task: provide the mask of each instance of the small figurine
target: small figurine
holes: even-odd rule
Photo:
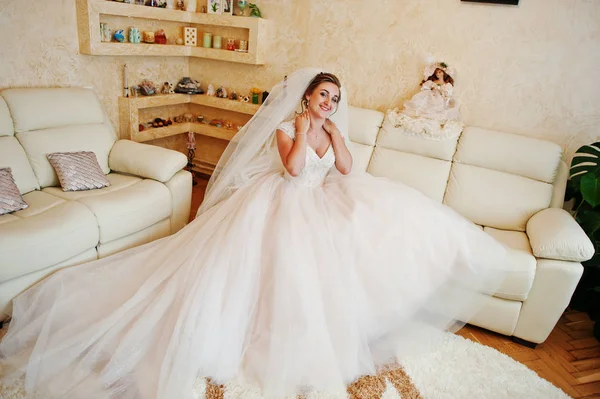
[[[122,29],[119,29],[114,32],[113,36],[116,41],[122,43],[125,41],[125,37],[124,33]]]
[[[209,83],[206,94],[209,96],[215,96],[215,90],[213,85]]]
[[[224,123],[224,127],[227,129],[233,129],[233,123],[230,121],[225,121]]]
[[[154,42],[157,44],[167,44],[167,39],[166,34],[163,29],[160,29],[155,33],[154,38]]]
[[[199,82],[188,77],[183,77],[177,85],[174,91],[177,93],[192,94],[202,94],[205,92],[201,88],[201,86]]]
[[[186,11],[185,10],[185,5],[183,0],[177,0],[176,6],[176,10]]]
[[[249,3],[249,7],[251,11],[250,13],[250,17],[255,17],[262,18],[262,14],[261,14],[260,10],[257,5],[253,3]]]
[[[168,121],[161,118],[156,118],[151,122],[151,126],[155,128],[168,126],[169,125]]]
[[[173,94],[175,93],[173,84],[172,84],[168,82],[164,82],[162,87],[161,90],[161,94]]]
[[[202,123],[204,120],[204,116],[200,115],[198,115],[197,118],[197,122]]]
[[[184,122],[193,122],[194,117],[192,113],[184,113],[183,116]]]
[[[246,103],[250,102],[250,97],[248,96],[240,96],[240,101]]]
[[[221,86],[217,89],[216,93],[216,97],[221,98],[227,98],[227,90],[222,86]]]
[[[110,42],[111,40],[112,35],[111,34],[111,30],[109,25],[105,23],[102,23],[100,24],[101,28],[101,41],[104,42]]]
[[[135,44],[139,44],[141,41],[141,35],[139,29],[136,27],[131,27],[129,33],[129,42]]]
[[[144,31],[143,34],[143,41],[146,43],[154,43],[155,39],[155,35],[154,32],[148,31]]]
[[[144,80],[143,80],[139,87],[140,87],[140,91],[142,95],[148,96],[156,94],[156,87],[153,82],[150,81],[146,79]]]
[[[184,39],[182,37],[178,37],[176,40],[176,44],[179,45],[183,45],[184,43]]]
[[[212,119],[209,124],[220,128],[221,127],[223,126],[223,121],[219,119]]]
[[[232,91],[229,97],[232,100],[237,100],[238,98],[238,96],[236,92],[234,91]]]
[[[260,102],[264,103],[266,100],[269,94],[269,92],[267,91],[263,91],[262,96],[262,101]]]

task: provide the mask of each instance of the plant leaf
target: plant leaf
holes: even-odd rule
[[[587,173],[581,177],[580,186],[580,190],[583,196],[584,200],[594,207],[600,205],[600,177],[595,173]]]
[[[574,182],[576,186],[579,185],[579,181],[583,175],[584,175],[588,172],[594,172],[598,169],[600,169],[600,141],[592,144],[580,147],[574,155],[571,163],[570,174],[570,179]]]

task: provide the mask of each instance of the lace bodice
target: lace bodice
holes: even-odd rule
[[[286,179],[295,183],[311,187],[315,187],[321,185],[335,162],[335,155],[331,144],[321,159],[312,147],[307,145],[305,166],[300,174],[295,177],[291,176],[287,171],[284,171],[284,176]],[[280,124],[278,128],[288,135],[290,138],[295,139],[295,130],[294,119]]]

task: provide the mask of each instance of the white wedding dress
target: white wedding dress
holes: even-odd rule
[[[25,389],[44,398],[194,399],[193,387],[197,380],[208,376],[217,383],[234,383],[258,388],[269,398],[311,391],[339,392],[359,376],[376,372],[376,368],[420,347],[417,325],[443,330],[452,326],[456,319],[466,321],[478,308],[477,293],[493,291],[502,281],[501,261],[506,248],[457,213],[402,184],[357,172],[344,177],[335,170],[335,156],[332,146],[320,157],[308,146],[305,167],[300,175],[292,178],[283,167],[236,191],[227,199],[208,209],[175,235],[89,263],[61,270],[16,298],[10,328],[0,347],[5,384],[11,383],[11,377],[25,373]],[[294,122],[284,122],[280,128],[294,138]]]

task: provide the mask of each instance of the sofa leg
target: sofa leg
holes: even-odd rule
[[[537,344],[514,336],[511,336],[511,340],[516,343],[532,349],[535,349],[537,346]]]

